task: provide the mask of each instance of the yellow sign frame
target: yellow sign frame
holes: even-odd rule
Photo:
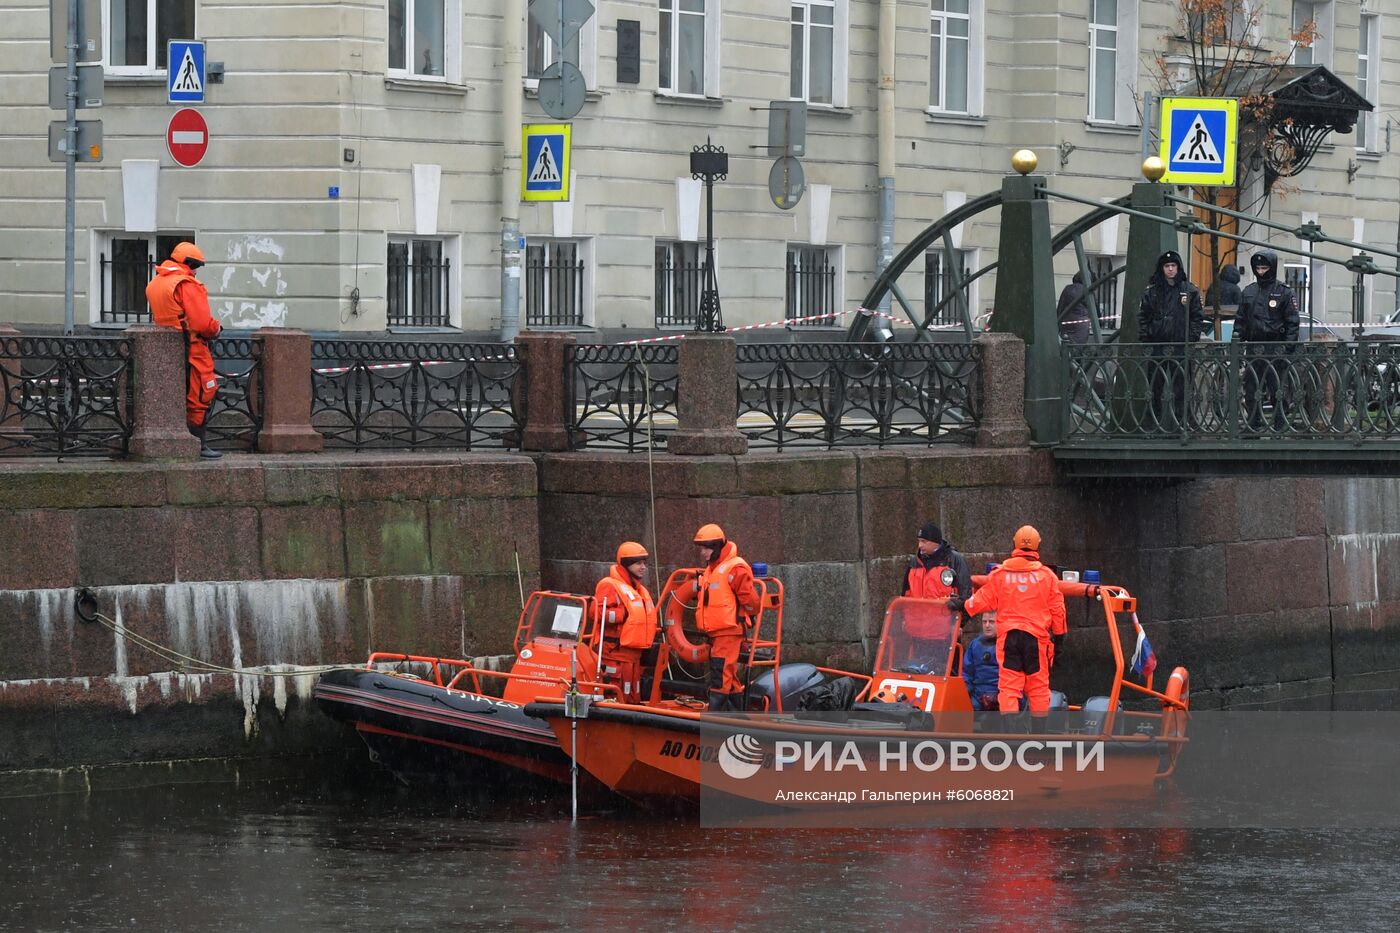
[[[522,126],[521,159],[521,200],[526,202],[553,201],[570,201],[571,151],[571,124],[527,124]],[[562,152],[555,154],[560,181],[558,188],[530,189],[529,180],[533,167],[530,152],[533,137],[562,137]]]
[[[1234,98],[1180,97],[1163,97],[1161,102],[1159,155],[1168,170],[1160,181],[1170,184],[1229,187],[1236,183],[1239,116],[1239,100]],[[1221,172],[1172,171],[1172,128],[1174,115],[1180,112],[1204,113],[1223,113],[1225,118],[1223,164]]]

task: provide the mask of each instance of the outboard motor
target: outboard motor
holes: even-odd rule
[[[1105,696],[1089,697],[1084,703],[1081,709],[1082,732],[1086,734],[1102,733],[1105,717],[1109,709],[1109,698]],[[1122,717],[1115,715],[1114,733],[1118,734],[1122,732]],[[1115,712],[1120,713],[1122,709],[1121,702]]]
[[[750,684],[748,692],[748,707],[752,711],[765,709],[776,710],[778,704],[776,698],[781,694],[781,706],[784,711],[796,710],[799,697],[822,686],[825,678],[814,665],[806,663],[780,665],[765,672]],[[774,677],[777,673],[777,690],[774,689]]]

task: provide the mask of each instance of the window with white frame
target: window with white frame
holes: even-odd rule
[[[453,325],[453,238],[390,236],[387,249],[386,270],[387,323],[390,327],[447,327]]]
[[[1215,12],[1187,12],[1187,20],[1191,39],[1209,45],[1224,45],[1257,44],[1259,40],[1259,29],[1264,11],[1264,0],[1221,0],[1223,7],[1228,9],[1228,19]]]
[[[930,108],[934,110],[965,113],[970,111],[971,44],[972,36],[971,0],[931,0],[930,41]]]
[[[1086,284],[1092,294],[1097,311],[1101,330],[1115,330],[1120,326],[1121,312],[1119,300],[1120,295],[1119,290],[1124,278],[1122,272],[1114,277],[1115,270],[1123,268],[1126,263],[1126,256],[1099,255],[1088,258],[1091,280]]]
[[[532,238],[527,243],[525,262],[525,291],[527,327],[579,327],[587,325],[588,270],[583,242],[576,240]]]
[[[924,282],[925,315],[931,326],[961,328],[963,324],[962,307],[956,294],[961,291],[970,316],[976,313],[976,284],[967,281],[976,269],[976,251],[972,249],[953,249],[951,264],[948,260],[948,255],[942,247],[926,250]]]
[[[834,326],[839,324],[841,273],[841,250],[839,246],[814,246],[789,244],[786,251],[785,319],[800,326]]]
[[[1363,13],[1360,18],[1359,31],[1357,78],[1357,92],[1375,105],[1380,86],[1377,77],[1379,73],[1380,51],[1379,15]],[[1377,132],[1377,113],[1373,111],[1359,114],[1356,130],[1358,150],[1376,151],[1378,147]]]
[[[701,96],[707,95],[707,54],[710,43],[708,35],[709,21],[718,19],[717,13],[713,16],[707,15],[707,0],[659,0],[659,17],[658,90],[678,95]]]
[[[132,74],[164,71],[167,67],[168,41],[196,38],[196,0],[106,0],[105,66],[114,74]]]
[[[794,100],[803,100],[818,106],[846,107],[847,59],[850,53],[850,15],[849,0],[791,0],[792,41],[788,96]]]
[[[155,274],[155,268],[169,256],[176,245],[183,241],[195,241],[195,234],[191,231],[160,233],[130,233],[122,232],[100,233],[95,236],[96,260],[94,270],[96,277],[91,321],[95,323],[111,325],[149,322],[151,315],[144,290]]]
[[[1096,122],[1107,122],[1132,125],[1138,122],[1135,92],[1137,80],[1138,32],[1138,0],[1089,0],[1088,64],[1088,120]]]
[[[704,255],[699,243],[685,241],[658,241],[655,246],[655,323],[658,327],[681,326],[693,326],[697,321],[704,280]]]
[[[599,17],[595,14],[585,21],[582,28],[561,51],[557,45],[532,16],[527,16],[525,59],[527,86],[534,87],[550,66],[560,61],[566,61],[578,68],[583,75],[587,87],[591,89],[596,86],[594,67],[597,21]]]
[[[388,71],[391,77],[454,82],[460,80],[460,40],[461,0],[388,0]]]
[[[1331,65],[1333,6],[1331,0],[1293,0],[1291,19],[1291,36],[1298,36],[1306,32],[1310,33],[1308,45],[1297,45],[1293,51],[1292,62],[1299,65]]]

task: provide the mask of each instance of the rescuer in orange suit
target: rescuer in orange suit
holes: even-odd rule
[[[174,248],[170,257],[157,268],[155,276],[145,289],[154,323],[183,331],[185,338],[187,362],[187,424],[190,432],[201,441],[200,457],[206,459],[218,459],[222,454],[207,445],[205,434],[208,412],[217,390],[214,362],[207,343],[219,335],[222,326],[210,313],[206,286],[197,280],[196,271],[205,264],[203,252],[192,242],[180,242]]]
[[[1019,712],[1021,695],[1025,695],[1032,718],[1042,721],[1048,715],[1050,700],[1049,677],[1053,654],[1052,636],[1057,640],[1066,632],[1066,607],[1055,573],[1039,561],[1040,534],[1033,526],[1025,525],[1014,534],[1012,555],[989,573],[987,582],[962,606],[970,616],[990,610],[997,611],[997,658],[1000,669],[998,688],[999,709],[1003,714]]]
[[[647,571],[648,551],[638,542],[625,541],[618,548],[615,562],[608,575],[597,582],[594,597],[594,609],[603,624],[602,660],[606,682],[618,685],[625,702],[641,702],[642,653],[654,643],[658,628],[656,610],[652,597],[643,582]]]
[[[738,553],[736,543],[726,540],[724,531],[716,524],[705,524],[697,532],[693,540],[700,550],[702,568],[695,582],[697,596],[696,622],[699,628],[709,639],[711,652],[709,675],[709,709],[714,711],[743,709],[743,686],[737,675],[737,664],[745,630],[757,616],[761,607],[750,566]]]

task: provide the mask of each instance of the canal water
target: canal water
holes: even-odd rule
[[[932,930],[1012,931],[1395,930],[1400,910],[1400,832],[1372,830],[998,830],[854,831],[703,830],[690,820],[591,807],[575,827],[569,823],[566,795],[508,800],[412,791],[383,782],[349,788],[332,780],[313,784],[205,785],[0,801],[0,930],[342,931],[347,930]]]

